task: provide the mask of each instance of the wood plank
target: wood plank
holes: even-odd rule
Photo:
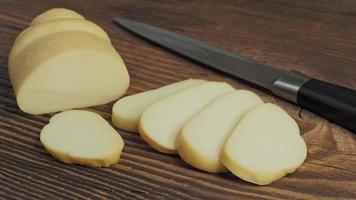
[[[307,111],[273,96],[269,93],[244,82],[184,59],[136,37],[113,24],[112,17],[119,16],[163,27],[196,38],[269,64],[279,68],[301,71],[307,75],[351,88],[356,90],[356,25],[356,2],[349,0],[331,1],[315,0],[286,1],[278,0],[263,1],[225,0],[218,1],[180,0],[162,0],[156,1],[134,0],[71,1],[21,0],[0,0],[0,176],[0,198],[31,199],[52,199],[56,198],[71,199],[80,198],[105,199],[109,198],[132,199],[304,199],[356,199],[356,135]],[[119,130],[125,141],[125,147],[119,164],[109,168],[93,168],[62,164],[48,154],[39,141],[39,133],[52,114],[35,116],[24,113],[18,109],[9,79],[7,68],[7,57],[15,38],[30,22],[33,17],[52,7],[64,7],[76,10],[105,29],[111,37],[113,43],[124,59],[131,76],[131,83],[128,94],[144,91],[187,78],[201,78],[228,82],[237,88],[244,88],[256,91],[266,102],[274,102],[282,107],[297,120],[308,147],[308,157],[305,163],[297,172],[267,186],[259,187],[245,182],[230,174],[211,174],[202,172],[187,165],[177,156],[163,155],[149,147],[138,135]],[[112,103],[87,109],[97,112],[110,122]]]

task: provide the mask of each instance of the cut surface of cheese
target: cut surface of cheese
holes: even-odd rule
[[[63,8],[55,8],[48,10],[34,18],[31,23],[31,26],[37,24],[50,21],[61,19],[84,19],[84,17],[78,13],[72,10],[67,9]]]
[[[294,119],[288,115],[285,111],[276,105],[268,103],[256,107],[252,109],[245,115],[236,128],[229,137],[224,147],[222,154],[222,161],[227,168],[235,175],[246,181],[260,185],[266,185],[286,175],[295,171],[305,160],[307,153],[306,145],[303,139],[300,135],[298,126]]]
[[[178,152],[182,159],[193,166],[204,171],[211,172],[225,172],[227,170],[221,162],[220,157],[223,147],[228,137],[245,113],[250,109],[258,105],[263,103],[261,99],[255,93],[244,90],[236,90],[220,97],[188,121],[183,127],[177,139],[176,143]]]
[[[71,164],[72,163],[90,166],[94,166],[99,167],[103,166],[107,167],[116,164],[119,160],[124,144],[123,140],[116,130],[109,125],[110,124],[97,113],[81,110],[68,110],[55,115],[51,118],[49,123],[41,130],[40,137],[41,142],[49,153],[60,161]]]
[[[35,25],[28,28],[21,33],[16,39],[12,49],[10,53],[9,59],[9,63],[13,62],[13,59],[16,59],[16,55],[30,44],[35,41],[50,34],[66,31],[82,31],[86,33],[90,33],[95,35],[109,42],[110,40],[106,32],[97,25],[91,22],[86,20],[70,19],[59,20],[51,21]]]
[[[166,153],[176,154],[176,147],[175,143],[177,135],[185,123],[192,117],[207,106],[215,99],[233,90],[233,87],[226,83],[220,82],[205,82],[194,86],[193,86],[182,91],[167,97],[154,103],[145,110],[142,115],[139,124],[139,132],[143,139],[154,148],[161,152]]]
[[[21,52],[9,67],[10,78],[17,98],[17,102],[20,108],[25,112],[33,114],[39,114],[97,105],[104,104],[114,100],[122,96],[128,87],[129,83],[129,76],[124,63],[120,56],[110,44],[101,38],[91,34],[79,31],[66,31],[48,35],[32,43]]]
[[[202,80],[194,79],[190,79],[164,86],[160,88],[144,92],[136,94],[119,99],[113,106],[112,117],[113,124],[119,128],[130,131],[137,132],[138,123],[142,113],[148,106],[157,101],[163,98],[178,92],[182,90],[201,83],[205,81]]]

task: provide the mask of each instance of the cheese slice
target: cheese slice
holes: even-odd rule
[[[34,25],[24,30],[16,39],[12,49],[10,53],[9,60],[10,65],[18,54],[18,53],[24,49],[33,42],[37,40],[50,34],[66,31],[82,31],[86,33],[90,33],[95,35],[101,38],[110,43],[110,40],[106,32],[97,25],[89,21],[84,20],[72,19],[63,19],[59,20],[51,21]]]
[[[147,108],[142,115],[139,124],[139,132],[143,139],[154,148],[161,152],[174,154],[177,153],[175,142],[178,134],[185,123],[192,117],[207,106],[217,98],[233,90],[233,87],[226,83],[220,82],[206,82],[189,88],[158,101]]]
[[[178,92],[182,90],[201,83],[205,81],[202,80],[190,79],[171,84],[160,88],[144,92],[129,96],[120,99],[114,104],[112,112],[112,118],[113,124],[119,128],[134,132],[138,132],[137,126],[142,113],[148,106],[157,101],[163,98]]]
[[[252,109],[246,114],[228,139],[224,147],[222,155],[222,161],[227,168],[235,175],[246,181],[260,185],[266,185],[286,175],[295,171],[305,160],[307,153],[306,145],[303,139],[300,135],[298,126],[294,119],[287,114],[283,109],[271,103],[267,103],[256,107]]]
[[[228,137],[240,120],[248,110],[258,105],[263,103],[261,99],[255,93],[244,90],[235,90],[219,98],[199,113],[192,118],[185,124],[180,133],[177,140],[177,150],[182,159],[193,166],[201,170],[209,172],[225,172],[227,170],[221,162],[220,157],[223,147]]]
[[[129,85],[129,76],[123,61],[112,45],[103,39],[92,34],[79,31],[66,31],[48,35],[34,42],[21,52],[9,67],[10,78],[14,89],[19,107],[25,112],[33,114],[40,114],[60,111],[74,108],[78,108],[104,104],[112,101],[124,95]]]
[[[92,112],[80,110],[68,110],[55,115],[51,118],[49,124],[42,129],[40,135],[40,140],[48,152],[57,159],[65,163],[72,163],[84,165],[100,167],[103,166],[107,167],[116,164],[119,160],[124,144],[123,140],[116,130],[109,125],[110,124],[98,114]]]
[[[49,10],[48,10],[34,18],[31,23],[31,26],[37,24],[60,19],[84,19],[84,17],[78,13],[72,10],[67,9],[63,8],[54,8]]]

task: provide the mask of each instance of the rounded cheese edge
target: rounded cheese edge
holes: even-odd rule
[[[100,27],[94,23],[86,20],[70,19],[61,19],[63,20],[58,20],[46,22],[32,26],[22,31],[16,39],[12,48],[10,52],[9,61],[10,65],[20,52],[23,50],[33,42],[47,36],[47,35],[65,31],[82,31],[86,33],[90,33],[99,37],[105,40],[111,44],[109,37],[105,31]]]
[[[65,163],[70,164],[76,164],[97,167],[108,167],[116,164],[119,162],[124,145],[124,142],[121,136],[115,129],[111,127],[109,123],[98,114],[97,113],[84,110],[68,110],[57,114],[51,117],[48,124],[43,127],[40,133],[40,140],[43,145],[48,152],[50,154],[55,158]],[[100,159],[98,159],[82,158],[70,155],[70,154],[71,153],[58,151],[52,148],[48,145],[47,146],[46,141],[44,133],[48,127],[50,127],[54,120],[59,117],[65,117],[61,115],[64,115],[69,113],[72,112],[85,112],[101,119],[109,126],[113,129],[116,134],[117,134],[119,141],[121,147],[116,150],[118,151],[116,151],[104,158]]]
[[[260,185],[266,185],[271,183],[283,177],[288,174],[292,173],[298,169],[302,165],[306,158],[307,154],[307,147],[304,140],[303,140],[302,136],[298,135],[292,135],[289,137],[293,137],[295,142],[300,143],[300,146],[303,146],[299,155],[298,160],[298,165],[292,167],[286,168],[278,172],[270,173],[254,173],[244,166],[234,161],[229,155],[232,147],[229,143],[230,138],[233,134],[237,134],[236,132],[239,128],[239,124],[232,133],[229,138],[225,145],[221,157],[222,163],[234,174],[242,179],[255,184]],[[254,113],[256,108],[268,105],[272,105],[285,115],[287,115],[295,124],[298,129],[299,134],[299,128],[297,124],[293,118],[288,115],[288,113],[278,106],[274,104],[270,103],[265,103],[250,110]],[[243,118],[240,122],[242,122]]]
[[[129,119],[120,115],[113,114],[112,117],[112,121],[114,126],[125,130],[128,131],[136,133],[138,132],[138,125],[135,119]],[[114,111],[113,112],[114,114]]]
[[[212,164],[210,161],[210,158],[203,156],[197,152],[196,153],[195,149],[190,146],[190,143],[182,142],[183,138],[184,137],[180,134],[179,134],[176,141],[176,146],[179,154],[182,159],[189,164],[197,169],[212,173],[219,173],[228,172],[228,170],[224,165],[220,163],[216,163]]]
[[[143,129],[141,125],[139,122],[138,131],[140,135],[144,140],[145,141],[152,147],[162,153],[169,154],[177,154],[177,152],[176,150],[172,150],[164,147],[159,144],[150,137]]]
[[[229,170],[231,172],[242,179],[255,184],[260,185],[267,185],[283,177],[288,174],[295,172],[302,164],[303,166],[303,162],[302,161],[299,165],[294,168],[286,169],[277,173],[273,174],[269,173],[261,174],[262,173],[256,174],[255,174],[251,172],[245,167],[233,161],[226,153],[222,153],[222,162]],[[305,156],[306,158],[307,152],[307,150],[305,150]],[[304,161],[306,159],[305,158],[302,160]]]
[[[63,8],[54,8],[49,10],[48,10],[41,14],[35,17],[32,21],[30,25],[32,26],[33,25],[50,21],[54,20],[67,18],[76,19],[85,19],[83,16],[76,12],[72,10]]]

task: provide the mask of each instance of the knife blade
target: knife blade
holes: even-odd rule
[[[276,95],[297,104],[314,112],[354,132],[356,132],[356,108],[356,91],[319,80],[308,77],[298,72],[281,70],[242,56],[227,51],[208,44],[204,42],[178,34],[168,30],[139,22],[121,18],[114,18],[114,21],[123,27],[139,36],[168,49],[178,54],[213,68],[267,89]]]

